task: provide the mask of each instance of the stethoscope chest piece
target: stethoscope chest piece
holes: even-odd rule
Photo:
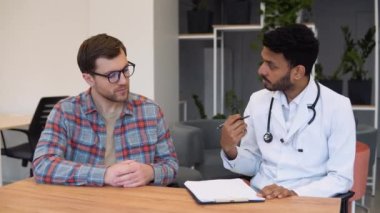
[[[266,132],[263,137],[263,138],[266,143],[270,143],[273,139],[273,137],[271,133],[270,132]]]

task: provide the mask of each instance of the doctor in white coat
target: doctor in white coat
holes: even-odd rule
[[[353,166],[355,154],[355,144],[356,140],[354,116],[349,99],[336,93],[313,80],[310,75],[314,63],[318,54],[318,42],[312,31],[303,25],[297,24],[279,28],[268,32],[264,35],[261,64],[258,73],[262,78],[265,89],[259,91],[252,94],[243,116],[249,115],[248,119],[242,120],[240,115],[232,115],[226,121],[222,129],[221,142],[222,149],[221,154],[225,168],[237,173],[253,177],[250,182],[251,186],[259,190],[259,194],[267,199],[282,198],[295,195],[304,196],[327,197],[346,192],[351,189],[353,182]]]

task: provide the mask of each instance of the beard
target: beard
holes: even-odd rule
[[[104,97],[111,101],[118,102],[124,102],[128,99],[129,95],[129,87],[127,86],[121,86],[123,87],[119,87],[112,92],[108,97]]]
[[[280,79],[276,82],[275,83],[271,83],[265,76],[261,76],[264,81],[264,83],[263,84],[265,88],[271,91],[285,91],[291,89],[293,86],[290,79],[290,71],[288,71],[287,74]]]
[[[115,89],[111,91],[103,91],[102,89],[98,88],[94,88],[101,97],[111,102],[115,102],[120,103],[127,101],[129,97],[129,86],[125,85],[127,86],[120,86]]]

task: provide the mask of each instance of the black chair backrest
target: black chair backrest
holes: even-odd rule
[[[39,102],[31,122],[29,126],[29,142],[33,151],[34,151],[35,148],[42,132],[45,126],[47,119],[47,118],[54,106],[58,101],[67,97],[68,96],[56,96],[54,97],[42,97]]]

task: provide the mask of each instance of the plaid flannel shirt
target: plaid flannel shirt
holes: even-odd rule
[[[68,98],[55,105],[48,118],[45,128],[42,133],[35,151],[33,164],[35,179],[38,183],[49,183],[71,185],[104,185],[104,177],[106,169],[104,161],[106,134],[106,124],[102,117],[97,111],[89,90],[77,96]],[[174,181],[178,168],[178,162],[172,140],[168,129],[164,121],[163,114],[158,105],[145,97],[131,93],[120,116],[116,122],[114,131],[115,153],[117,162],[129,159],[152,165],[154,172],[154,184],[166,185]]]

